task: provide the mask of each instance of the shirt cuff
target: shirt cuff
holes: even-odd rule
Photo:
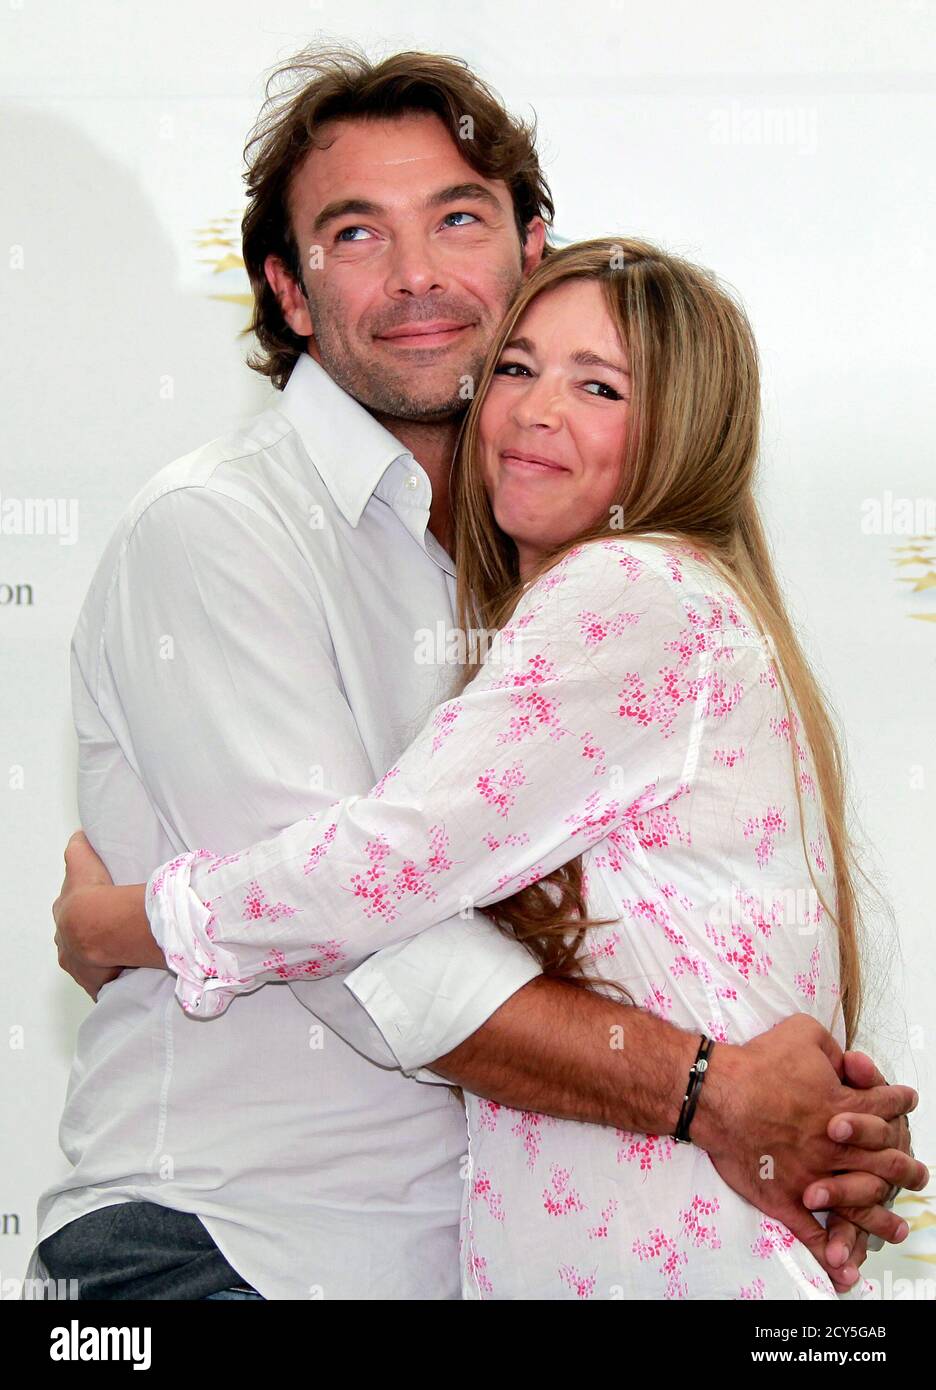
[[[211,857],[207,851],[196,851],[183,854],[159,867],[146,882],[145,905],[152,935],[162,950],[168,967],[177,977],[175,994],[184,1012],[199,1017],[213,1017],[225,1011],[232,1000],[248,983],[237,978],[235,955],[213,942],[213,914],[190,886],[191,868],[196,858]]]
[[[404,1073],[414,1079],[439,1084],[451,1084],[426,1068],[429,1064],[452,1050],[478,1029],[512,995],[543,972],[539,963],[518,941],[505,935],[487,918],[471,921],[452,919],[410,940],[371,956],[346,977],[345,985],[372,1018]]]

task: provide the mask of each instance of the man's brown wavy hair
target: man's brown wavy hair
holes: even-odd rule
[[[484,177],[505,182],[511,194],[521,247],[530,221],[538,215],[549,227],[554,215],[553,201],[535,150],[536,118],[526,122],[510,114],[496,93],[456,57],[407,50],[376,62],[352,45],[312,45],[275,69],[266,82],[264,104],[244,150],[249,203],[242,224],[243,256],[254,295],[253,318],[246,332],[253,332],[260,347],[248,357],[248,364],[283,389],[298,357],[306,351],[306,340],[291,331],[263,271],[268,255],[278,256],[301,285],[300,255],[291,223],[290,194],[293,178],[327,122],[356,119],[392,119],[414,112],[430,112],[442,121],[468,164]]]

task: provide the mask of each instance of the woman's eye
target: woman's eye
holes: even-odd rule
[[[442,220],[447,223],[449,222],[451,218],[470,218],[474,223],[480,220],[475,215],[465,211],[458,211],[445,215],[447,216]],[[464,223],[453,224],[456,225],[469,225]]]
[[[514,362],[500,362],[494,369],[494,375],[500,375],[515,376],[522,372],[529,374],[529,369],[522,364]]]
[[[606,383],[594,381],[585,383],[586,391],[590,387],[597,387],[598,391],[588,392],[591,394],[602,394],[604,398],[618,401],[624,399],[621,395]]]
[[[360,239],[351,234],[362,233],[369,235],[364,227],[352,226],[343,229],[336,234],[336,241],[347,241]]]

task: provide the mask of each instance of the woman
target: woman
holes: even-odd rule
[[[208,1016],[268,979],[322,978],[469,906],[486,910],[541,958],[547,970],[618,992],[709,1039],[743,1042],[795,1011],[811,1012],[846,1046],[854,1034],[859,1004],[855,889],[846,832],[840,755],[825,706],[787,618],[752,494],[760,418],[756,350],[745,315],[709,274],[640,242],[595,240],[550,255],[524,286],[492,348],[462,435],[455,481],[460,625],[470,644],[493,632],[490,649],[368,797],[352,796],[239,854],[186,853],[155,872],[144,903],[186,1009]],[[674,1141],[513,1112],[466,1094],[472,1164],[463,1213],[463,1287],[466,1298],[835,1298],[831,1283],[806,1248],[727,1187],[703,1151]],[[114,913],[143,912],[143,887],[115,890]]]

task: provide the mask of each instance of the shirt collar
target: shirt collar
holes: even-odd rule
[[[291,422],[336,504],[351,526],[356,526],[381,477],[395,460],[401,457],[416,464],[411,453],[359,403],[340,387],[317,361],[306,352],[299,357],[274,407]]]

